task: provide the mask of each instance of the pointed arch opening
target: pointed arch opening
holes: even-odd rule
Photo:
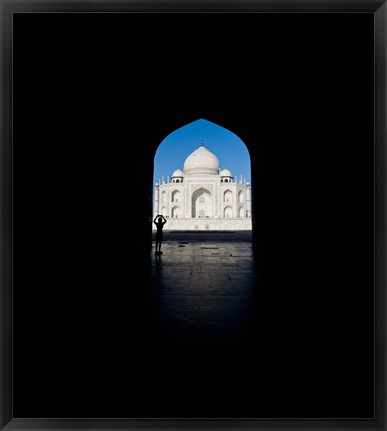
[[[251,166],[250,157],[247,147],[237,135],[221,126],[204,119],[199,119],[177,129],[168,135],[159,145],[154,158],[153,207],[153,215],[163,212],[169,220],[164,230],[183,231],[252,231],[251,214]]]
[[[210,191],[202,187],[193,192],[192,197],[192,206],[191,204],[192,212],[191,217],[195,219],[196,218],[212,218],[213,214],[213,197]]]
[[[223,197],[223,201],[226,203],[232,203],[233,199],[233,195],[231,190],[227,189],[228,190],[224,191]]]
[[[173,206],[171,210],[171,218],[180,218],[181,216],[180,207],[178,206]]]

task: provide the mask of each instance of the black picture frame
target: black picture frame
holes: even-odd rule
[[[255,0],[250,2],[161,2],[135,2],[127,1],[109,2],[13,1],[1,1],[1,44],[2,48],[1,67],[1,95],[2,104],[1,121],[1,215],[1,282],[0,301],[2,309],[1,318],[1,348],[0,413],[2,430],[53,430],[98,429],[102,430],[125,429],[131,430],[162,429],[205,429],[230,430],[253,429],[267,430],[276,428],[296,430],[300,429],[323,430],[359,429],[364,430],[387,430],[386,399],[387,394],[386,377],[386,282],[385,278],[386,244],[386,155],[387,133],[386,123],[387,109],[386,69],[387,35],[387,8],[385,0],[355,1],[328,1],[312,0],[306,3],[294,1],[265,1]],[[375,246],[375,373],[376,390],[375,415],[373,419],[349,420],[285,419],[280,420],[258,419],[194,419],[190,420],[166,419],[46,419],[14,418],[12,402],[13,367],[12,346],[13,257],[12,242],[13,153],[12,144],[13,140],[12,93],[13,86],[12,67],[12,17],[14,12],[129,12],[133,11],[178,12],[279,12],[369,12],[374,14],[375,32],[374,50],[375,58]]]

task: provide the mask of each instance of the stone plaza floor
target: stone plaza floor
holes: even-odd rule
[[[252,247],[251,231],[211,232],[169,232],[165,231],[162,246],[162,255],[156,255],[153,241],[151,264],[151,279],[150,298],[152,312],[159,336],[165,341],[180,345],[212,345],[240,343],[249,332],[257,310],[259,290],[259,272],[257,268],[260,253]]]
[[[181,232],[165,231],[161,249],[164,254],[156,256],[154,238],[152,243],[146,304],[141,310],[146,310],[146,316],[133,323],[138,325],[142,340],[146,340],[142,345],[140,340],[136,351],[142,351],[139,368],[146,367],[147,384],[154,388],[152,396],[155,401],[153,415],[161,414],[170,417],[202,417],[249,416],[254,409],[255,398],[250,398],[245,388],[259,380],[259,387],[265,398],[260,400],[260,407],[269,402],[268,389],[271,384],[267,375],[267,366],[272,357],[267,335],[269,325],[267,315],[272,309],[264,299],[265,292],[262,279],[263,256],[258,247],[252,247],[252,234],[247,231],[211,232]],[[168,388],[168,396],[164,397],[164,388]]]

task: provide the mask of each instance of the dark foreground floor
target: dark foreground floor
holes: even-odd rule
[[[295,418],[364,417],[372,413],[373,376],[372,371],[372,344],[367,344],[369,315],[358,312],[368,296],[349,282],[347,270],[333,271],[335,250],[318,254],[315,247],[302,247],[294,240],[252,245],[250,232],[171,232],[165,231],[161,256],[156,255],[153,247],[135,260],[129,249],[122,253],[110,248],[99,266],[92,260],[76,284],[72,281],[73,273],[64,271],[55,288],[16,290],[15,301],[24,313],[15,313],[14,376],[15,417],[43,417],[48,410],[51,417],[205,418]],[[366,274],[366,269],[359,265],[357,275]],[[58,273],[53,265],[52,274]]]
[[[251,231],[235,232],[164,232],[164,241],[162,247],[163,255],[156,255],[152,248],[152,266],[151,299],[154,316],[158,323],[160,335],[169,342],[182,346],[223,344],[230,346],[235,342],[239,343],[248,330],[253,317],[259,292],[258,275],[251,240]]]
[[[153,346],[157,346],[156,364],[160,367],[154,377],[160,388],[170,388],[169,395],[162,402],[162,413],[173,417],[177,414],[187,417],[252,417],[257,411],[246,391],[246,385],[256,385],[256,370],[263,379],[266,372],[259,365],[256,354],[263,355],[259,351],[259,328],[260,288],[259,251],[252,249],[251,232],[171,232],[165,231],[162,247],[163,254],[157,256],[153,245],[151,256],[151,275],[149,295],[150,331]]]

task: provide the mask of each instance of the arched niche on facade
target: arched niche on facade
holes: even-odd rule
[[[171,194],[171,201],[174,202],[179,202],[180,200],[180,196],[181,192],[178,190],[173,190]]]
[[[232,203],[233,201],[232,197],[233,197],[232,191],[228,189],[224,192],[223,197],[224,195],[223,201],[226,203]]]
[[[192,209],[192,218],[202,218],[206,217],[211,218],[213,214],[213,197],[210,191],[204,188],[200,188],[193,192],[191,197],[192,203],[191,207]]]

